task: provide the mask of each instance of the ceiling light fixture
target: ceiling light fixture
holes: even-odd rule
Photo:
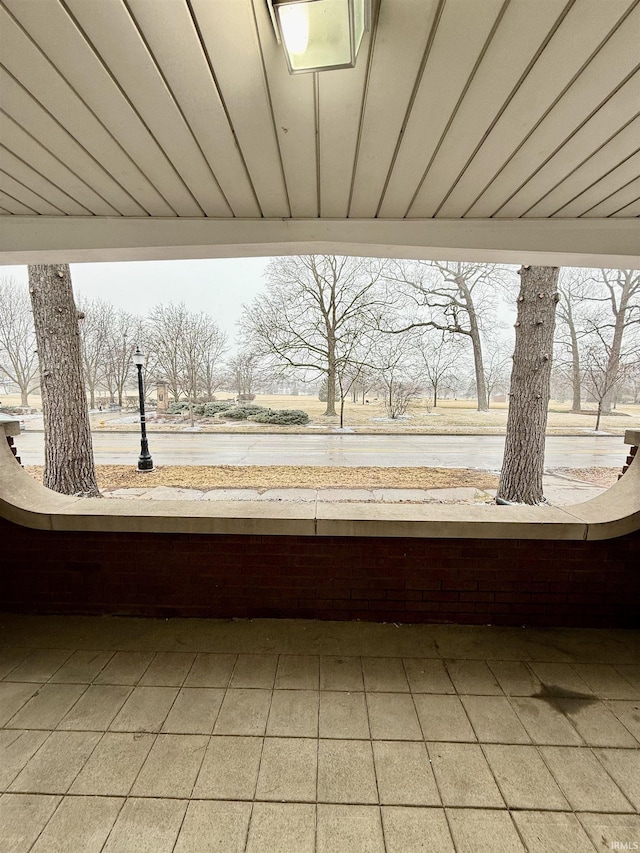
[[[370,29],[371,0],[267,0],[278,43],[282,44],[290,74],[294,74],[354,67],[364,32]]]

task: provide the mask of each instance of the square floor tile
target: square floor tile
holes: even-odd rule
[[[362,691],[364,687],[362,672],[362,664],[359,657],[323,656],[320,660],[320,690],[339,691]]]
[[[175,853],[210,853],[215,850],[226,853],[244,853],[252,804],[240,802],[190,801],[174,852]]]
[[[319,657],[308,655],[279,655],[275,684],[276,689],[319,690]]]
[[[149,732],[159,732],[178,694],[178,688],[163,687],[137,686],[133,691],[109,727],[112,731]]]
[[[45,684],[23,706],[6,724],[9,728],[32,729],[54,729],[60,721],[80,697],[87,688],[83,685]]]
[[[601,763],[640,814],[640,750],[620,749],[593,749],[594,753]]]
[[[80,650],[73,653],[57,671],[51,676],[50,683],[90,683],[97,676],[110,660],[114,653],[110,651]]]
[[[450,679],[444,664],[441,660],[422,658],[404,658],[404,664],[411,691],[417,693],[454,694],[455,689]]]
[[[127,796],[156,738],[154,734],[115,733],[107,732],[103,736],[70,788],[68,793],[77,794],[120,796]]]
[[[132,688],[127,686],[105,685],[90,685],[58,725],[58,729],[103,731],[107,728],[124,704],[131,692]]]
[[[372,739],[397,740],[422,740],[422,733],[414,705],[412,695],[395,693],[368,693],[367,698],[367,705]]]
[[[541,757],[536,747],[529,746],[489,744],[484,747],[484,753],[509,808],[524,809],[559,810],[564,809],[569,810],[569,806]]]
[[[227,688],[238,656],[234,654],[198,653],[184,683],[187,686],[194,687]]]
[[[461,700],[479,742],[484,743],[530,743],[531,740],[506,697],[490,696],[462,696]]]
[[[371,692],[375,691],[386,692],[409,692],[409,687],[402,660],[398,658],[388,658],[362,657],[362,665],[365,690]]]
[[[377,853],[385,853],[385,849],[380,810],[378,806],[338,805],[330,805],[318,804],[317,809],[317,840],[316,853]]]
[[[640,848],[640,816],[636,815],[596,814],[579,814],[578,818],[597,849],[616,850],[636,850]]]
[[[636,689],[640,691],[640,664],[615,664],[614,669],[628,682]]]
[[[0,798],[0,827],[2,848],[5,853],[26,853],[31,847],[59,804],[60,796],[27,794],[7,794]]]
[[[273,687],[278,660],[277,655],[239,654],[235,666],[231,679],[230,686],[234,688],[258,688],[269,689]]]
[[[534,696],[540,692],[541,686],[540,682],[526,663],[519,661],[489,661],[488,665],[505,694],[512,696]]]
[[[592,696],[593,692],[589,686],[578,674],[572,665],[567,663],[542,663],[534,662],[529,665],[542,684],[545,694],[566,698],[578,698],[582,696]]]
[[[344,803],[378,803],[378,798],[371,743],[367,741],[320,740],[318,754],[318,800],[323,802]]]
[[[49,736],[50,732],[44,731],[0,730],[0,791],[5,790],[20,772]]]
[[[457,853],[496,853],[496,851],[509,851],[509,853],[526,853],[509,813],[505,811],[474,809],[446,809],[450,827]]]
[[[584,742],[572,724],[565,716],[555,701],[536,698],[511,698],[511,704],[527,732],[534,743],[554,745],[578,745]]]
[[[101,672],[97,674],[94,680],[94,684],[136,685],[142,677],[154,657],[152,653],[148,652],[121,651],[116,652]]]
[[[590,750],[566,747],[541,747],[540,751],[551,772],[574,810],[626,812],[633,811],[633,808]]]
[[[192,796],[197,798],[239,800],[250,800],[254,798],[263,745],[262,738],[252,737],[214,736],[210,740]]]
[[[608,708],[620,721],[640,744],[640,701],[634,701],[612,700],[605,703]]]
[[[29,648],[4,645],[0,650],[0,679],[6,678],[11,681],[10,673],[18,666],[35,650]]]
[[[233,689],[229,688],[226,692],[213,732],[219,734],[242,735],[264,735],[273,691],[260,689]]]
[[[224,696],[224,690],[215,688],[203,688],[192,687],[181,689],[162,727],[162,733],[207,734],[211,733],[219,712]]]
[[[124,804],[110,833],[102,853],[172,853],[187,806],[187,801],[172,799],[140,799],[130,798]]]
[[[415,695],[414,700],[424,740],[439,741],[476,742],[476,737],[460,699],[456,696],[438,695]]]
[[[72,649],[36,649],[21,663],[11,671],[11,681],[45,682],[57,671],[72,654]]]
[[[375,741],[373,745],[374,759],[380,802],[384,804],[397,805],[440,805],[440,800],[425,743],[419,743],[396,741]]]
[[[2,726],[18,712],[35,693],[38,689],[38,685],[33,683],[25,682],[8,682],[0,682],[0,726]]]
[[[576,672],[588,685],[600,699],[625,699],[629,700],[640,699],[640,685],[635,686],[611,665],[603,664],[574,664],[573,667]]]
[[[444,810],[437,808],[413,808],[382,806],[382,816],[386,853],[435,853],[455,853]]]
[[[162,734],[157,737],[145,762],[138,775],[131,792],[133,796],[158,797],[190,797],[203,760],[209,739],[205,736],[197,735],[166,735]]]
[[[314,739],[282,738],[266,738],[264,743],[256,792],[256,800],[267,800],[309,802],[315,802],[316,798],[317,765],[318,761],[318,742]]]
[[[530,853],[593,853],[594,849],[588,837],[574,814],[555,812],[526,811],[512,813],[512,817]]]
[[[64,794],[80,771],[100,739],[101,734],[93,732],[53,732],[13,782],[10,787],[12,791],[18,792]]]
[[[195,658],[194,654],[179,652],[160,652],[156,654],[140,680],[140,685],[162,687],[180,687],[184,682]]]
[[[428,743],[427,747],[443,804],[447,806],[470,807],[504,808],[505,804],[481,749],[479,745],[452,743]]]
[[[466,660],[446,660],[446,668],[458,694],[483,695],[503,695],[500,687],[489,667],[484,661]]]
[[[295,803],[264,803],[258,802],[254,806],[250,822],[246,853],[298,853],[314,853],[316,825],[315,805]]]
[[[601,701],[589,702],[582,700],[558,698],[557,704],[572,723],[585,742],[592,746],[613,747],[625,747],[638,748],[640,745],[613,713]]]
[[[360,692],[332,691],[320,691],[319,728],[320,737],[324,738],[369,739],[370,733],[367,710],[364,693]]]
[[[124,802],[122,799],[99,797],[65,797],[32,848],[33,853],[52,853],[56,851],[82,851],[82,853],[100,853],[111,829]]]
[[[318,737],[319,692],[311,690],[288,690],[274,690],[266,730],[267,735],[286,737]]]

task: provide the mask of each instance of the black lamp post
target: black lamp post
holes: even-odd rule
[[[137,346],[133,356],[133,360],[136,365],[138,372],[138,383],[140,407],[141,443],[141,451],[138,462],[138,471],[142,472],[146,472],[154,470],[154,466],[152,458],[149,452],[146,431],[146,424],[144,402],[144,390],[142,374],[142,367],[144,363],[144,355]]]

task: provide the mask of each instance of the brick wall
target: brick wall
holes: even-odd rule
[[[555,541],[402,539],[82,533],[29,530],[0,520],[0,609],[30,612],[135,614],[156,616],[285,617],[411,622],[450,622],[478,624],[596,626],[640,626],[640,533],[603,542]]]

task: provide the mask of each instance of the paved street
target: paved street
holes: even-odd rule
[[[498,471],[503,461],[504,436],[402,435],[363,435],[353,434],[331,435],[279,435],[164,433],[152,433],[149,437],[150,450],[156,465],[305,465],[354,467],[364,466],[403,467],[419,466],[438,467],[465,467]],[[626,457],[627,449],[621,436],[549,436],[546,443],[545,467],[621,467]],[[133,433],[93,433],[96,464],[134,464],[140,449],[139,434]],[[24,464],[44,464],[43,433],[26,431],[15,440]]]

